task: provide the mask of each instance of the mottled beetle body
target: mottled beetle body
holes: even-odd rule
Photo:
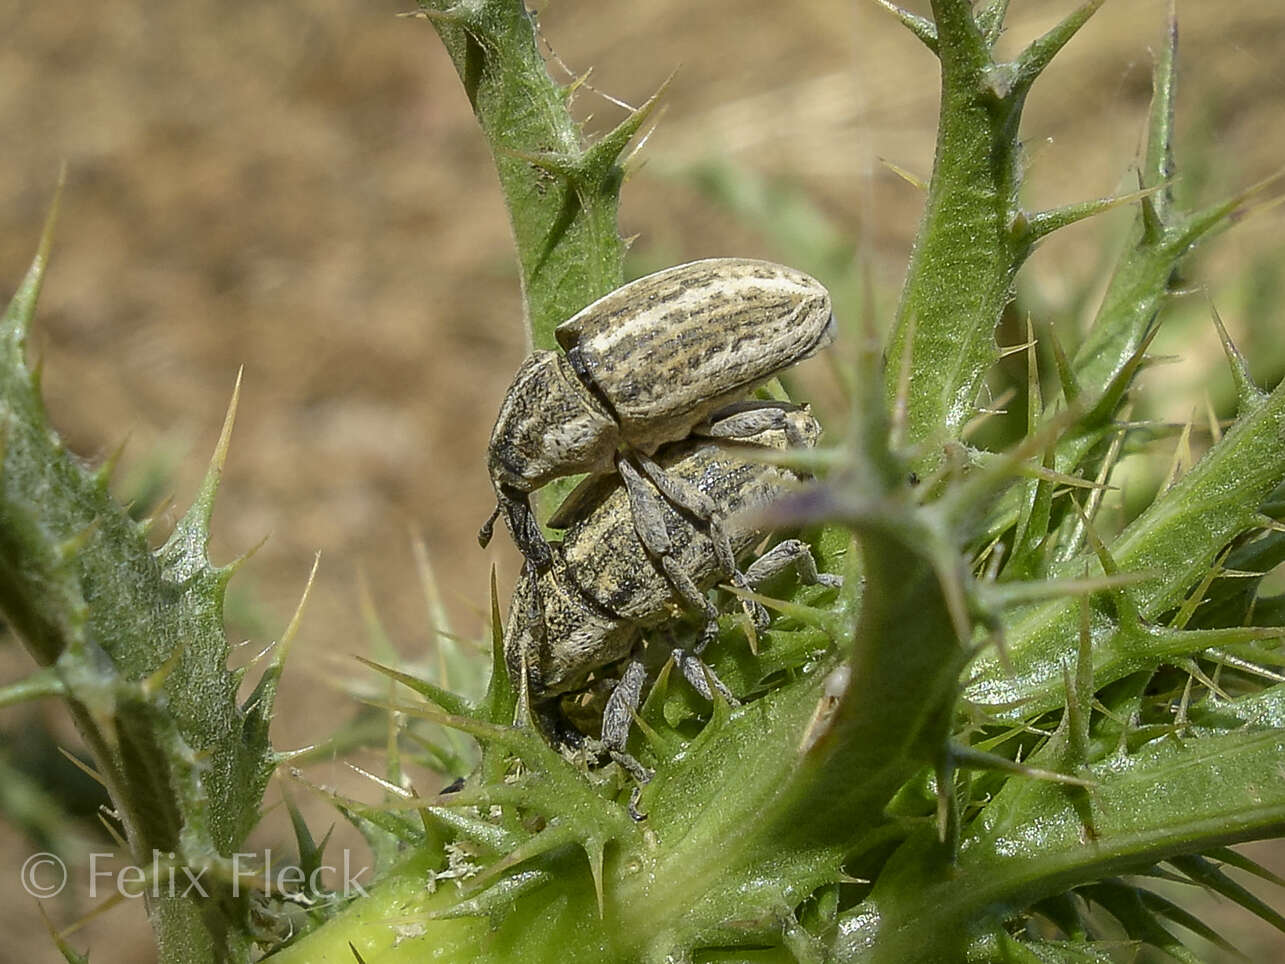
[[[713,698],[712,685],[733,703],[735,698],[699,658],[706,644],[716,636],[718,613],[704,591],[721,579],[739,577],[740,584],[753,587],[792,565],[805,583],[842,584],[838,576],[818,573],[808,546],[794,538],[779,543],[739,574],[734,558],[747,552],[764,534],[755,524],[755,513],[801,481],[798,473],[763,459],[770,449],[815,445],[820,429],[805,409],[778,405],[770,428],[732,420],[727,425],[750,429],[717,439],[691,439],[666,446],[657,453],[658,467],[717,507],[712,527],[693,525],[693,519],[647,487],[629,484],[624,463],[621,479],[588,479],[559,511],[570,527],[562,541],[549,546],[549,566],[542,572],[528,564],[515,588],[504,640],[506,668],[521,696],[520,720],[529,714],[574,743],[578,738],[564,732],[554,701],[585,683],[589,674],[619,661],[623,666],[603,712],[601,740],[593,741],[593,755],[612,758],[636,779],[628,810],[638,820],[641,788],[652,776],[627,750],[629,730],[646,681],[646,668],[634,651],[645,628],[666,622],[685,607],[705,614],[705,631],[689,653],[675,647],[672,658],[681,675],[706,698]],[[761,629],[767,626],[766,612],[755,603],[744,604]]]
[[[687,437],[694,428],[778,373],[832,342],[835,330],[828,291],[810,276],[782,265],[745,259],[712,259],[673,267],[635,281],[601,298],[558,327],[556,335],[566,354],[537,350],[523,363],[502,405],[490,439],[489,469],[497,496],[497,512],[503,511],[520,550],[543,571],[551,562],[549,550],[529,508],[529,493],[558,477],[584,472],[609,473],[622,449],[643,460],[664,443]],[[484,545],[490,536],[490,522],[480,536]]]
[[[602,485],[602,497],[582,511],[561,542],[552,544],[552,565],[539,576],[527,568],[515,588],[505,636],[506,664],[515,684],[525,678],[529,700],[536,705],[580,686],[590,672],[621,660],[635,648],[644,629],[664,623],[685,610],[702,612],[716,625],[717,613],[702,592],[730,575],[710,535],[667,502],[658,499],[652,508],[669,536],[668,552],[662,557],[651,551],[637,532],[637,507],[623,483]],[[792,430],[767,429],[746,439],[690,440],[665,447],[657,460],[667,471],[700,489],[720,506],[720,521],[736,556],[743,556],[764,534],[754,523],[754,514],[799,484],[801,474],[763,460],[765,447],[781,449],[792,443],[812,446],[820,435],[816,421],[803,409],[783,410]],[[804,545],[791,539],[763,578],[808,553]],[[800,569],[806,580],[818,580],[809,555]],[[674,577],[690,580],[685,590],[674,584]],[[832,585],[836,577],[821,577]]]

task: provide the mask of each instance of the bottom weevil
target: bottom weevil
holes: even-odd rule
[[[632,656],[643,633],[693,609],[705,616],[705,628],[691,651],[675,648],[672,658],[680,672],[705,698],[712,698],[711,683],[730,700],[732,696],[699,657],[717,632],[718,611],[704,592],[719,581],[734,578],[752,588],[793,565],[803,582],[839,586],[839,576],[819,573],[808,546],[797,539],[783,540],[740,573],[707,531],[658,494],[648,497],[646,486],[598,482],[592,491],[572,497],[578,506],[562,540],[551,544],[551,566],[542,573],[528,565],[514,590],[505,637],[506,666],[522,700],[519,717],[531,714],[548,722],[556,720],[556,701],[584,685],[589,674]],[[802,481],[803,474],[765,459],[766,450],[815,445],[821,429],[805,408],[789,408],[783,426],[757,428],[735,438],[691,439],[662,448],[656,460],[670,475],[705,494],[719,509],[718,518],[735,558],[744,556],[763,536],[754,515]],[[602,726],[602,751],[644,784],[650,775],[626,750],[627,737],[647,673],[637,657],[628,660],[606,706]],[[745,606],[760,628],[766,624],[766,612],[752,602]],[[637,787],[629,809],[636,814]]]

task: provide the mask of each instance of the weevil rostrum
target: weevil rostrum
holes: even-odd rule
[[[498,507],[478,535],[485,547],[495,519],[502,511],[517,546],[541,573],[553,563],[547,543],[530,507],[529,494],[554,479],[578,473],[605,474],[628,464],[621,477],[633,490],[645,477],[665,498],[705,521],[719,510],[718,504],[663,472],[651,457],[663,443],[686,438],[694,428],[772,377],[829,344],[836,333],[829,294],[818,281],[795,269],[764,261],[724,258],[681,264],[634,281],[599,299],[556,328],[556,336],[565,353],[537,349],[522,363],[506,395],[490,438],[488,464]],[[763,406],[753,417],[743,407],[730,431],[741,431],[752,417],[763,427],[785,425],[776,406]]]
[[[550,566],[543,574],[527,566],[514,589],[505,635],[505,661],[511,679],[535,717],[546,718],[559,696],[583,685],[589,673],[628,658],[619,682],[607,703],[602,725],[602,750],[644,783],[649,775],[625,750],[629,729],[646,678],[643,663],[633,655],[644,630],[665,623],[686,610],[703,614],[706,626],[690,651],[674,649],[675,666],[702,695],[711,699],[710,681],[731,698],[699,656],[717,632],[718,612],[704,591],[732,575],[732,564],[716,546],[715,539],[674,506],[653,494],[649,505],[639,502],[638,490],[609,477],[590,481],[568,499],[574,517],[561,541],[550,544]],[[773,449],[815,445],[821,429],[805,408],[777,404],[775,424],[719,439],[690,439],[665,446],[657,454],[657,464],[680,481],[699,490],[719,507],[716,516],[736,558],[745,555],[764,535],[754,517],[761,510],[800,483],[806,475],[763,458]],[[819,572],[807,544],[788,538],[754,561],[744,572],[746,585],[755,586],[793,565],[804,583],[840,586],[840,577]],[[766,613],[753,603],[746,605],[760,627],[766,626]]]

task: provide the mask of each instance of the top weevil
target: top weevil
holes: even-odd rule
[[[730,258],[699,261],[673,267],[631,282],[595,302],[556,328],[556,338],[566,353],[537,349],[521,364],[503,403],[490,439],[489,466],[498,506],[478,536],[486,546],[496,515],[503,511],[518,548],[541,571],[547,570],[552,556],[529,504],[530,493],[556,478],[583,472],[599,474],[611,471],[622,448],[640,462],[664,492],[648,458],[662,443],[684,438],[716,411],[833,341],[835,326],[828,291],[808,274],[770,262]],[[764,411],[769,420],[777,410]]]

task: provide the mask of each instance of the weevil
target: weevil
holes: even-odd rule
[[[686,610],[701,613],[706,623],[692,650],[674,649],[674,662],[681,673],[705,698],[712,698],[711,683],[735,702],[699,656],[718,631],[718,612],[704,590],[733,574],[732,566],[709,533],[667,501],[615,479],[586,482],[569,500],[577,506],[564,537],[550,545],[550,566],[543,574],[527,566],[515,587],[504,639],[506,667],[528,710],[547,721],[554,702],[563,694],[581,687],[590,673],[632,656],[647,628],[659,626]],[[667,473],[702,492],[720,508],[716,516],[735,556],[742,556],[764,536],[753,516],[805,478],[801,473],[766,460],[772,449],[815,445],[821,429],[804,408],[777,406],[779,426],[759,429],[734,438],[690,439],[663,447],[656,461]],[[646,677],[641,660],[630,658],[606,706],[602,728],[602,750],[644,783],[649,775],[625,750],[629,729]],[[744,573],[746,585],[755,586],[793,565],[803,582],[840,586],[840,577],[819,572],[808,546],[797,539],[787,539],[753,562]],[[766,612],[751,602],[746,607],[761,629],[766,625]]]
[[[530,493],[555,479],[579,473],[605,474],[627,463],[635,470],[623,475],[626,486],[635,487],[644,475],[664,497],[706,522],[716,513],[718,505],[663,473],[651,457],[661,444],[685,438],[701,423],[720,424],[716,414],[770,378],[829,344],[836,334],[829,294],[819,282],[800,271],[770,262],[722,257],[679,265],[631,282],[589,305],[555,330],[563,352],[536,350],[521,365],[505,397],[490,438],[488,467],[498,502],[478,536],[483,547],[489,542],[496,517],[503,513],[517,546],[538,571],[545,572],[552,563],[549,547],[530,507]],[[789,427],[770,404],[757,412],[758,427]],[[749,413],[741,406],[736,425],[723,433],[743,433]]]

